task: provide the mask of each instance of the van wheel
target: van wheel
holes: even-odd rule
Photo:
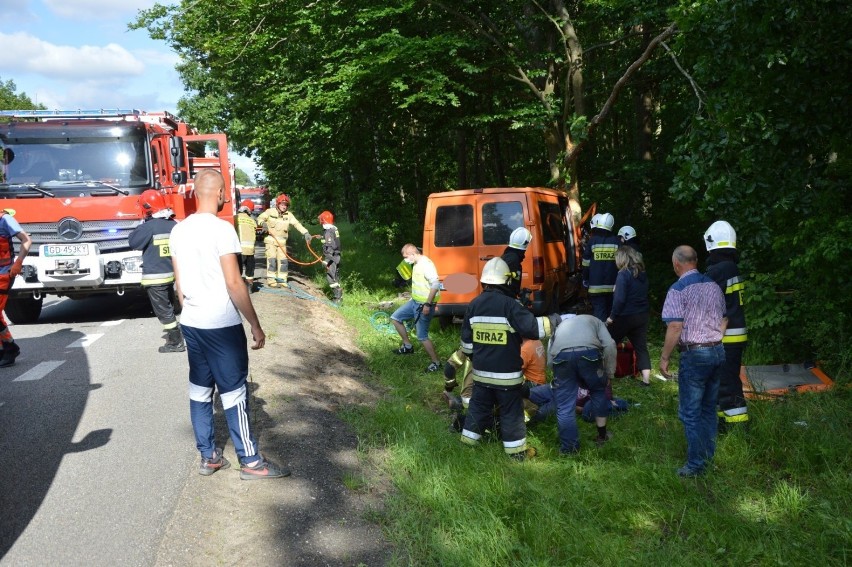
[[[12,323],[19,324],[31,324],[38,321],[42,309],[43,297],[36,299],[31,296],[18,296],[16,297],[9,297],[4,311]]]
[[[439,321],[440,329],[443,330],[453,325],[453,315],[439,315]]]

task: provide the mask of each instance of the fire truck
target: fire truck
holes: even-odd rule
[[[254,203],[255,207],[253,214],[257,216],[266,209],[270,207],[270,199],[268,187],[252,187],[244,186],[238,188],[239,199],[241,203],[245,199],[251,200]]]
[[[0,172],[0,209],[10,210],[34,242],[9,295],[5,313],[13,323],[34,323],[40,316],[45,295],[79,298],[108,293],[120,294],[141,289],[141,252],[128,248],[129,233],[143,221],[137,203],[139,194],[148,189],[159,190],[179,221],[197,210],[191,181],[200,169],[213,168],[222,172],[230,199],[219,215],[233,223],[235,195],[225,134],[201,134],[171,113],[134,110],[15,110],[0,112],[0,151],[3,157]]]

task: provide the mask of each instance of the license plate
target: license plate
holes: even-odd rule
[[[42,254],[46,257],[84,256],[89,255],[89,244],[66,244],[62,245],[43,245],[42,250]]]

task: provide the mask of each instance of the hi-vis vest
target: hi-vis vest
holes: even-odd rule
[[[241,251],[243,255],[254,255],[256,236],[256,231],[257,225],[254,219],[248,213],[239,213],[237,216],[238,225],[237,229],[241,246]]]
[[[430,283],[424,274],[428,271],[437,274],[434,264],[430,259],[424,256],[420,256],[418,262],[413,266],[412,273],[412,286],[411,295],[414,300],[419,303],[425,303],[428,299],[431,288]],[[437,292],[433,298],[433,302],[437,303],[441,292]]]

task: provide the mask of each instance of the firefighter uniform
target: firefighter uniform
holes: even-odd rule
[[[724,425],[748,422],[747,404],[744,396],[740,373],[743,355],[747,344],[747,331],[745,313],[743,307],[744,278],[740,274],[736,261],[737,251],[729,248],[721,248],[710,251],[707,263],[706,275],[715,281],[721,288],[725,296],[728,324],[722,341],[725,352],[725,361],[722,367],[718,397],[720,422]]]
[[[261,213],[256,222],[265,227],[268,234],[264,240],[267,263],[267,286],[272,287],[279,287],[279,280],[286,288],[288,275],[288,261],[286,251],[288,232],[292,226],[309,240],[310,234],[290,211],[282,212],[276,207],[272,207]]]
[[[600,229],[594,229],[584,249],[582,262],[583,280],[588,287],[588,293],[596,317],[602,321],[606,320],[611,311],[614,290],[618,272],[615,262],[615,254],[621,242],[619,237],[606,230]]]
[[[543,338],[550,335],[550,320],[546,317],[538,318],[512,298],[507,286],[488,287],[470,303],[461,327],[461,351],[473,360],[471,374],[474,384],[461,438],[462,442],[473,445],[477,444],[483,434],[493,423],[493,409],[499,406],[500,418],[500,431],[505,452],[510,456],[523,459],[527,449],[523,407],[523,388],[524,378],[521,351],[522,338]],[[508,277],[508,267],[501,259],[496,258],[488,262],[498,261],[503,266]]]
[[[28,252],[31,242],[28,236],[23,240],[19,257],[15,259],[13,238],[21,234],[26,234],[20,225],[12,216],[13,210],[3,208],[0,212],[0,341],[2,341],[2,357],[0,357],[0,367],[12,366],[20,352],[20,348],[14,340],[3,314],[8,299],[9,293],[14,283],[16,276],[11,272],[20,273],[23,261]]]
[[[334,300],[339,303],[342,299],[342,289],[339,282],[339,270],[341,258],[341,248],[339,232],[336,226],[332,224],[323,223],[324,232],[321,237],[323,242],[322,247],[324,264],[326,268],[326,275],[327,281],[334,294]]]
[[[251,286],[254,282],[255,264],[255,246],[257,235],[257,223],[247,210],[241,210],[237,216],[237,227],[241,248],[241,260],[245,275],[246,282]]]
[[[177,223],[170,218],[150,217],[132,231],[129,237],[129,246],[133,249],[142,251],[142,277],[141,284],[147,293],[154,313],[162,325],[167,337],[165,345],[159,347],[159,353],[183,352],[185,347],[175,314],[173,299],[173,288],[175,280],[169,247],[169,239],[172,230]]]

